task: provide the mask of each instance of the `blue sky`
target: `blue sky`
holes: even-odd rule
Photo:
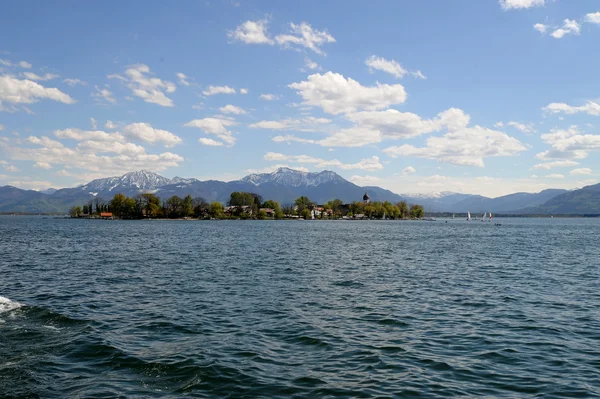
[[[454,191],[496,196],[518,191],[536,192],[548,187],[573,188],[598,182],[600,139],[600,81],[597,77],[600,58],[600,4],[595,0],[544,0],[384,1],[373,3],[352,1],[304,2],[214,0],[203,2],[62,2],[4,1],[0,18],[0,183],[35,189],[72,186],[98,178],[146,168],[165,175],[230,180],[255,172],[270,172],[283,165],[307,171],[333,170],[360,185],[378,185],[400,193]]]

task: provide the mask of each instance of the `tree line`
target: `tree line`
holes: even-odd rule
[[[268,218],[279,219],[287,218],[322,219],[355,218],[384,219],[418,219],[423,217],[424,213],[423,207],[419,205],[410,206],[404,201],[393,204],[389,201],[366,203],[357,201],[350,204],[346,204],[338,198],[319,206],[305,196],[297,198],[294,203],[281,206],[279,202],[272,200],[265,200],[258,194],[246,192],[232,192],[226,206],[218,202],[208,202],[203,198],[189,195],[183,198],[174,195],[164,200],[153,194],[149,193],[141,194],[134,197],[128,197],[122,194],[116,194],[110,202],[105,202],[98,198],[84,205],[72,207],[69,214],[73,217],[96,217],[105,212],[110,212],[115,217],[123,219],[160,218],[178,219],[182,218],[215,219],[264,219]]]

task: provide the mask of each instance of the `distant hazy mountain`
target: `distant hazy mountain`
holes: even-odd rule
[[[600,214],[600,184],[583,187],[581,189],[569,191],[554,197],[549,200],[542,205],[525,210],[528,212],[546,214]]]
[[[47,188],[49,189],[41,190],[40,191],[41,193],[46,194],[52,195],[53,194],[58,190],[53,188]]]
[[[174,195],[200,197],[210,201],[226,202],[233,191],[244,191],[256,193],[266,199],[272,199],[284,204],[290,204],[297,198],[303,195],[318,203],[324,203],[337,197],[345,202],[361,201],[365,191],[373,201],[384,201],[397,202],[405,199],[409,204],[422,204],[427,212],[450,212],[463,213],[467,211],[474,213],[486,212],[501,213],[537,212],[544,213],[600,213],[600,186],[592,186],[570,192],[563,190],[546,190],[539,193],[518,193],[492,199],[484,196],[446,192],[423,195],[416,194],[400,195],[379,187],[372,186],[361,187],[330,171],[311,173],[281,167],[275,172],[249,175],[237,181],[225,182],[211,180],[207,181],[177,177],[170,179],[148,171],[131,172],[121,176],[98,179],[77,187],[40,192],[9,187],[0,187],[0,212],[66,212],[72,205],[82,205],[97,198],[108,201],[118,192],[132,197],[144,192],[152,192],[164,199]]]

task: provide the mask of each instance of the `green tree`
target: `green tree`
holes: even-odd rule
[[[343,205],[343,201],[339,199],[335,199],[327,203],[330,205],[334,218],[337,218],[341,216],[341,208]]]
[[[297,206],[298,213],[302,215],[304,210],[306,210],[312,206],[312,202],[308,197],[304,196],[303,196],[296,199],[295,202],[296,208]]]
[[[145,193],[140,196],[143,213],[146,217],[151,218],[158,217],[161,212],[161,202],[159,198],[153,194],[149,193]]]
[[[263,207],[266,208],[273,209],[275,213],[274,217],[276,218],[274,219],[280,219],[284,217],[284,213],[278,201],[268,200],[264,202]]]
[[[267,214],[264,210],[259,210],[256,217],[260,220],[266,219],[268,215]]]
[[[306,220],[311,219],[311,212],[308,208],[304,208],[300,213],[301,217],[305,219]]]
[[[199,197],[195,197],[192,202],[193,212],[194,217],[199,218],[203,216],[205,211],[207,211],[209,207],[209,205],[204,198]]]
[[[409,212],[411,217],[417,219],[418,219],[422,218],[424,214],[424,210],[422,206],[420,205],[415,205],[417,204],[410,206],[410,210]]]
[[[224,208],[222,204],[218,202],[212,202],[209,206],[209,215],[213,218],[222,218],[224,215]]]
[[[79,206],[74,206],[70,208],[69,213],[72,218],[76,218],[81,217],[82,213],[82,208]]]
[[[399,217],[404,219],[409,217],[409,209],[406,201],[402,201],[396,204],[396,205],[399,209],[400,215],[399,213]]]
[[[167,199],[168,217],[171,218],[179,218],[183,216],[183,199],[175,195]]]
[[[188,194],[183,200],[182,203],[182,213],[184,217],[188,217],[193,215],[193,200],[192,196]]]
[[[120,217],[125,216],[124,213],[124,204],[127,198],[126,196],[120,193],[116,194],[110,202],[110,207],[112,210],[112,212],[115,216]],[[105,204],[101,206],[101,211],[104,211]]]

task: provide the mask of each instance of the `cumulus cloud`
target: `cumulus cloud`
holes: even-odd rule
[[[274,94],[261,94],[259,98],[262,100],[267,101],[274,101],[279,99],[279,96]]]
[[[372,73],[376,70],[382,71],[390,74],[398,78],[402,78],[406,75],[410,73],[413,77],[423,79],[427,79],[420,70],[412,72],[410,72],[403,68],[397,61],[393,60],[387,60],[383,58],[374,55],[366,59],[365,64],[369,67],[369,71]]]
[[[22,68],[29,69],[32,67],[32,64],[29,63],[25,61],[20,61],[18,65]]]
[[[241,88],[240,90],[240,94],[245,95],[249,93],[247,92],[249,92],[247,88]]]
[[[532,169],[543,169],[548,170],[553,168],[562,167],[570,167],[578,165],[579,163],[574,161],[568,160],[564,160],[560,161],[556,161],[538,164],[534,165]]]
[[[45,137],[30,136],[25,140],[30,146],[22,147],[8,143],[0,143],[0,147],[3,147],[13,160],[32,161],[39,164],[38,166],[47,165],[59,165],[65,168],[81,169],[105,174],[120,174],[136,169],[146,169],[158,171],[177,166],[184,160],[181,156],[168,152],[157,154],[148,154],[142,146],[122,141],[120,137],[114,134],[111,140],[96,140],[100,137],[110,135],[104,132],[91,134],[75,129],[54,132],[59,137],[72,135],[77,141],[74,147],[68,146],[56,140]]]
[[[564,175],[560,174],[548,174],[550,175],[546,175],[545,178],[554,179],[564,179]]]
[[[203,145],[210,146],[223,146],[224,144],[225,143],[221,142],[208,138],[204,137],[202,137],[198,139],[198,142]]]
[[[360,169],[361,170],[374,171],[383,169],[383,166],[377,156],[373,156],[369,158],[363,159],[356,163],[352,164],[344,163],[336,159],[332,160],[326,160],[306,155],[285,155],[280,153],[268,152],[264,157],[265,160],[270,161],[284,161],[303,164],[315,164],[316,167],[321,168],[327,168],[331,167],[346,170]]]
[[[31,72],[23,72],[22,74],[25,78],[36,81],[45,81],[54,79],[59,77],[59,75],[55,74],[47,73],[41,76]]]
[[[547,31],[549,27],[549,26],[544,24],[538,23],[536,23],[533,27],[535,30],[543,34],[545,34]]]
[[[416,172],[416,169],[414,167],[410,166],[404,168],[402,172],[403,175],[406,176],[408,175]]]
[[[233,88],[226,86],[212,86],[212,85],[202,92],[206,96],[210,96],[218,94],[235,94],[236,90]]]
[[[201,129],[206,134],[214,135],[218,138],[225,144],[229,146],[233,145],[236,140],[232,132],[228,130],[228,127],[238,125],[236,121],[230,119],[214,118],[206,118],[202,119],[196,119],[184,124],[184,127],[192,127]],[[203,144],[207,144],[206,140]]]
[[[568,104],[564,103],[552,103],[543,108],[546,112],[555,114],[559,113],[563,113],[569,115],[580,113],[585,113],[589,115],[596,116],[600,116],[600,104],[592,101],[588,101],[585,105],[579,106],[572,106]]]
[[[87,85],[87,82],[77,79],[68,78],[63,80],[63,83],[65,83],[70,86],[73,87],[77,85]]]
[[[283,34],[275,36],[275,41],[284,47],[302,47],[313,51],[318,54],[324,55],[325,54],[321,48],[324,44],[333,43],[337,40],[325,30],[321,31],[312,28],[310,24],[303,22],[299,24],[290,23],[289,34]]]
[[[557,39],[560,39],[569,34],[579,35],[581,27],[579,23],[575,20],[565,19],[562,27],[554,30],[551,34],[551,36]]]
[[[180,72],[179,71],[176,75],[180,84],[184,86],[189,86],[190,84],[188,80],[187,81],[188,77],[186,75]]]
[[[34,168],[45,169],[51,169],[52,167],[52,165],[50,163],[46,162],[36,162],[33,166]]]
[[[504,10],[519,9],[526,9],[534,7],[540,7],[545,5],[545,0],[499,0],[500,5]]]
[[[320,69],[320,68],[319,64],[307,57],[306,56],[304,60],[305,62],[305,67],[310,70]]]
[[[125,136],[132,139],[137,139],[141,141],[153,144],[154,143],[162,143],[166,148],[172,147],[181,142],[181,138],[166,130],[153,128],[149,123],[133,123],[124,127],[122,131]]]
[[[67,104],[74,104],[76,101],[67,94],[55,88],[47,88],[31,80],[22,80],[9,76],[0,76],[0,110],[3,109],[2,102],[13,104],[31,104],[43,99],[47,99]]]
[[[511,126],[524,133],[531,133],[535,132],[535,128],[533,123],[526,124],[522,123],[513,121],[507,123],[508,126]]]
[[[243,109],[243,108],[229,104],[225,106],[218,109],[222,113],[239,115],[248,113]]]
[[[276,171],[281,168],[288,168],[299,171],[304,172],[309,172],[309,169],[305,167],[297,166],[290,166],[286,164],[277,164],[258,169],[247,169],[244,173],[251,174],[257,174],[272,173]]]
[[[427,139],[425,147],[417,147],[410,145],[395,146],[384,149],[383,152],[394,158],[402,156],[435,159],[439,161],[456,165],[484,167],[484,157],[513,156],[526,150],[525,146],[518,140],[504,133],[479,126],[475,126],[452,131],[440,137],[431,137]]]
[[[109,130],[116,129],[117,127],[117,125],[112,122],[113,121],[107,120],[104,126],[107,129],[111,129]]]
[[[570,174],[573,175],[590,175],[592,172],[593,171],[589,168],[578,168],[570,171]]]
[[[306,132],[319,130],[321,126],[330,123],[332,119],[312,117],[306,117],[299,119],[286,119],[277,121],[273,120],[264,120],[249,125],[250,128],[258,129],[277,130],[285,130],[308,131]]]
[[[303,104],[322,108],[326,113],[335,114],[354,112],[359,109],[374,110],[385,108],[393,104],[405,103],[407,95],[404,88],[401,84],[389,85],[379,83],[375,86],[363,86],[358,82],[350,78],[346,78],[342,75],[331,72],[323,74],[314,74],[309,76],[307,81],[293,83],[287,86],[296,90],[298,95],[302,97]]]
[[[555,158],[572,159],[582,159],[588,157],[588,152],[600,150],[600,135],[588,134],[582,134],[576,125],[575,125],[566,130],[558,129],[553,130],[549,133],[541,135],[542,140],[551,146],[550,150],[535,155],[539,159],[551,159]]]
[[[107,88],[101,88],[97,86],[95,86],[95,92],[91,92],[91,96],[97,99],[101,102],[104,100],[108,102],[113,104],[116,103],[116,99],[113,97],[113,93]]]
[[[129,66],[124,72],[124,76],[118,75],[109,75],[108,78],[112,79],[116,79],[124,82],[131,91],[133,95],[142,99],[146,102],[157,104],[161,106],[169,107],[173,107],[173,101],[164,93],[172,93],[176,91],[176,87],[174,83],[154,77],[148,66],[143,64]]]
[[[382,179],[378,177],[369,175],[362,176],[358,175],[352,175],[349,180],[353,183],[359,186],[366,186],[379,185],[382,181]]]
[[[227,36],[233,40],[242,42],[248,44],[274,44],[273,40],[268,37],[268,22],[265,18],[264,20],[252,21],[247,21],[238,26],[235,30],[228,32]]]
[[[600,12],[596,12],[594,13],[590,13],[586,14],[584,21],[588,23],[599,24],[600,24]]]
[[[97,122],[92,116],[90,119],[91,126],[92,124],[92,129],[97,129]]]

